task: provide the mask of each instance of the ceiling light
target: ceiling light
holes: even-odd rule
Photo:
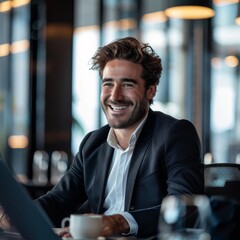
[[[212,7],[212,1],[208,0],[174,0],[166,1],[162,0],[161,3],[161,7],[169,18],[186,19],[192,20],[195,19],[204,19],[213,17],[215,13]]]

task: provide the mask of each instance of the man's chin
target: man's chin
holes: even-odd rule
[[[108,123],[110,127],[111,127],[115,129],[123,129],[129,127],[129,124],[126,122],[117,122],[109,121]]]
[[[123,129],[127,127],[121,124],[109,124],[110,127],[116,129]]]

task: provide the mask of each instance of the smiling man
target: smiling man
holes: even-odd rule
[[[101,99],[102,107],[107,119],[109,126],[113,128],[115,133],[118,140],[119,145],[124,149],[128,147],[128,143],[131,135],[141,121],[146,115],[148,111],[149,107],[149,103],[155,95],[156,89],[155,85],[150,86],[146,91],[145,86],[145,81],[141,78],[142,69],[141,65],[124,60],[112,60],[107,63],[103,71],[102,90]]]
[[[101,100],[102,108],[107,118],[108,124],[95,131],[91,132],[84,138],[69,170],[54,188],[45,195],[36,200],[45,210],[57,227],[60,226],[61,220],[73,213],[103,214],[103,225],[101,235],[106,236],[117,234],[127,234],[141,236],[149,236],[157,234],[159,214],[162,200],[166,195],[202,194],[204,187],[203,172],[201,160],[201,147],[198,135],[192,123],[184,119],[180,120],[174,118],[161,112],[155,112],[150,108],[157,89],[162,70],[161,59],[148,44],[141,43],[136,38],[128,37],[110,43],[98,49],[92,59],[92,70],[98,70],[101,78]]]

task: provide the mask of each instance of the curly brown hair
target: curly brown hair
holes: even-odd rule
[[[91,70],[98,70],[101,78],[104,68],[108,61],[115,59],[121,59],[133,62],[141,65],[143,69],[141,77],[145,80],[145,86],[147,90],[151,85],[158,85],[161,75],[162,71],[162,67],[161,58],[157,55],[149,44],[139,42],[136,38],[130,37],[125,37],[127,38],[122,38],[112,42],[102,47],[98,48],[91,60],[92,64]]]

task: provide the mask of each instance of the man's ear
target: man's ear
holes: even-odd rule
[[[156,85],[152,85],[148,88],[146,96],[148,100],[149,100],[153,99],[156,93],[157,86]]]

